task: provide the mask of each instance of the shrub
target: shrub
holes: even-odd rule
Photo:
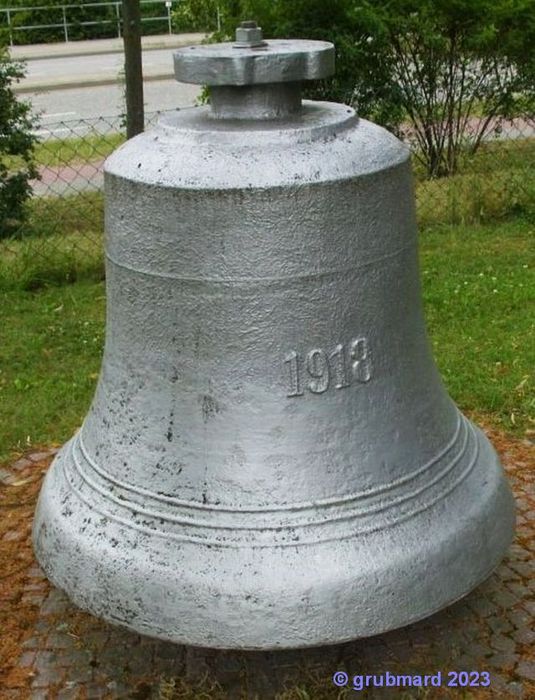
[[[20,226],[21,221],[26,217],[25,203],[31,193],[30,179],[37,177],[37,171],[33,162],[33,150],[36,138],[32,130],[35,126],[35,119],[31,114],[29,104],[16,99],[11,87],[13,82],[19,80],[24,74],[23,66],[10,60],[5,48],[0,47],[0,238],[14,234]]]
[[[172,18],[174,31],[179,32],[202,31],[216,31],[218,28],[218,9],[220,4],[218,0],[181,0],[173,11]]]

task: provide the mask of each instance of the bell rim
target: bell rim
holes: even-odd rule
[[[385,568],[384,531],[339,543],[338,549],[327,543],[302,547],[299,560],[303,572],[277,569],[281,547],[260,550],[268,555],[262,563],[264,574],[254,604],[254,580],[249,581],[252,598],[246,602],[237,572],[227,576],[217,563],[244,551],[228,548],[224,550],[208,545],[188,545],[189,555],[183,559],[192,561],[192,551],[198,575],[181,571],[177,581],[172,574],[175,557],[166,552],[171,567],[157,569],[147,590],[141,588],[143,566],[127,573],[113,555],[121,548],[123,558],[138,557],[138,565],[154,542],[131,549],[125,540],[119,549],[110,549],[110,533],[100,533],[100,544],[108,549],[96,551],[94,536],[100,525],[85,522],[96,513],[87,509],[77,513],[84,530],[74,536],[68,517],[60,513],[58,499],[65,514],[65,493],[58,470],[53,465],[41,493],[33,531],[34,548],[46,575],[80,607],[114,624],[119,624],[139,633],[177,643],[211,648],[252,650],[302,648],[338,644],[404,627],[427,617],[465,597],[490,575],[503,557],[514,532],[514,507],[511,493],[498,460],[486,437],[478,430],[482,448],[478,463],[461,490],[457,489],[428,513],[390,528],[389,543],[398,557],[400,540],[404,542],[402,559]],[[198,572],[214,571],[213,587],[219,587],[217,596],[223,608],[216,624],[207,627],[201,599],[209,610],[215,591],[207,594],[207,583]],[[159,622],[153,595],[167,590],[164,598],[173,601],[177,613]],[[315,595],[314,613],[302,616],[303,596]],[[340,565],[343,550],[354,561],[342,563],[342,575],[332,569],[334,560]],[[137,591],[141,601],[137,613],[132,613],[132,596],[125,591]],[[368,553],[373,551],[383,558],[380,563],[362,557],[363,542]],[[378,610],[366,617],[366,603],[376,602]],[[297,590],[301,574],[308,584]],[[435,532],[430,531],[429,523],[435,523]],[[80,505],[71,499],[71,509]],[[131,583],[137,577],[138,587]]]

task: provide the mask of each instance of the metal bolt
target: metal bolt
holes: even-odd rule
[[[261,27],[258,27],[257,22],[249,20],[251,21],[242,21],[236,30],[234,48],[255,48],[267,46],[267,42],[263,40],[263,35]]]

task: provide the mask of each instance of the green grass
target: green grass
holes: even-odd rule
[[[100,362],[104,331],[103,325],[105,301],[103,282],[79,282],[75,284],[45,288],[36,293],[17,291],[5,292],[0,296],[1,316],[0,374],[0,459],[5,458],[10,451],[23,449],[28,445],[65,440],[81,422],[94,389]]]
[[[413,156],[415,170],[418,219],[420,226],[424,228],[443,224],[475,224],[520,215],[535,216],[535,139],[524,139],[497,142],[484,144],[474,156],[465,156],[461,161],[459,171],[456,175],[437,179],[425,179],[421,167]]]
[[[41,142],[35,147],[35,157],[37,164],[49,167],[57,167],[65,164],[84,163],[107,157],[120,145],[125,142],[125,135],[120,133],[102,134],[89,135],[79,138],[55,139]]]
[[[37,166],[54,167],[97,161],[108,156],[120,145],[125,141],[125,134],[111,132],[106,134],[87,134],[82,137],[76,138],[51,139],[38,142],[34,150],[34,159]],[[6,159],[6,164],[9,169],[16,169],[21,163],[20,159],[14,156]]]
[[[29,219],[26,225],[26,235],[20,239],[0,240],[0,290],[14,289],[31,290],[52,283],[58,284],[86,279],[100,280],[103,276],[102,234],[103,220],[103,195],[98,192],[87,192],[67,197],[39,198],[32,201]]]
[[[496,225],[469,228],[455,227],[428,231],[421,235],[421,266],[427,323],[437,363],[452,397],[467,411],[485,413],[493,424],[518,434],[535,427],[532,422],[535,418],[535,395],[533,386],[535,361],[535,250],[534,241],[535,227],[529,221],[518,220]]]
[[[532,424],[535,406],[532,371],[535,365],[533,327],[535,293],[533,227],[528,220],[518,219],[506,223],[475,227],[453,227],[429,230],[420,235],[421,265],[427,322],[438,364],[451,395],[464,410],[484,415],[489,422],[521,436]],[[32,291],[14,287],[0,292],[0,460],[29,445],[65,441],[80,424],[92,397],[99,368],[104,334],[105,291],[103,282],[90,275],[72,284],[46,285]]]

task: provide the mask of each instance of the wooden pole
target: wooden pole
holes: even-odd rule
[[[126,107],[126,115],[127,137],[129,139],[143,131],[144,127],[143,79],[142,70],[141,25],[140,4],[139,0],[122,0],[123,24],[123,37],[125,61]]]

